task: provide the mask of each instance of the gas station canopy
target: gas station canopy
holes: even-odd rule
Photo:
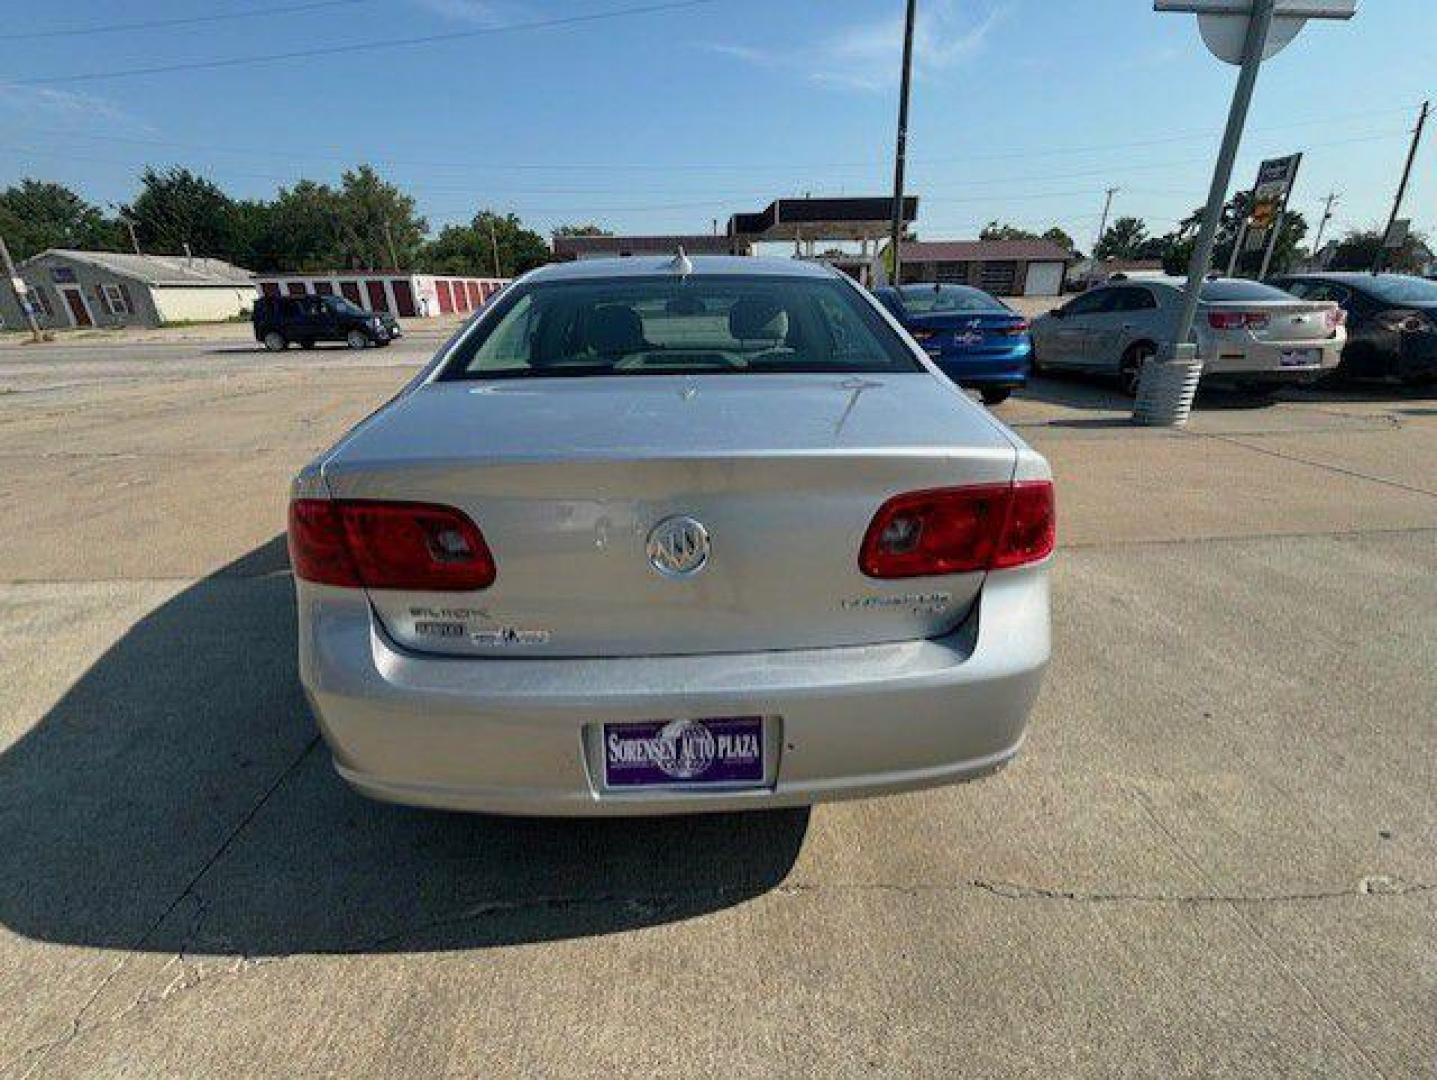
[[[887,236],[890,228],[893,202],[892,197],[823,197],[819,198],[783,198],[773,201],[763,212],[734,214],[729,221],[729,235],[756,241],[793,241],[830,242],[874,240]],[[903,199],[903,221],[906,226],[916,220],[918,200],[912,195]]]

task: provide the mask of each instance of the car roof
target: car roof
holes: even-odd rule
[[[1330,281],[1359,288],[1370,285],[1374,276],[1369,272],[1355,271],[1327,272],[1311,272],[1282,275],[1288,279],[1304,279]],[[1416,275],[1386,273],[1376,276],[1380,278],[1412,278]]]
[[[591,280],[661,275],[671,273],[675,255],[589,259],[547,265],[524,275],[522,280],[528,283]],[[829,279],[842,276],[839,272],[821,263],[785,257],[717,256],[696,255],[687,257],[693,268],[689,276],[760,276]]]

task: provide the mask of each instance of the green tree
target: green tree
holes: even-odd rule
[[[1333,270],[1364,271],[1371,269],[1381,247],[1383,232],[1377,228],[1348,231],[1338,242],[1329,268]],[[1384,258],[1384,268],[1390,272],[1422,273],[1431,257],[1425,235],[1410,233],[1402,248],[1389,251]]]
[[[125,214],[133,220],[138,238],[148,253],[179,254],[188,246],[193,254],[229,259],[245,253],[236,251],[238,236],[235,202],[214,183],[179,166],[162,171],[147,166],[140,175],[140,191],[132,204],[124,208]]]
[[[1151,251],[1146,223],[1139,217],[1126,216],[1118,218],[1104,233],[1095,249],[1095,257],[1101,259],[1113,258],[1118,259],[1136,259],[1145,257],[1144,251]]]
[[[21,261],[49,248],[65,248],[91,250],[122,250],[128,245],[120,223],[61,184],[27,178],[0,193],[0,235],[4,235],[14,258]]]
[[[1224,204],[1215,238],[1211,268],[1224,273],[1230,261],[1233,248],[1241,234],[1243,223],[1251,212],[1251,192],[1239,191]],[[1285,273],[1302,253],[1301,243],[1308,233],[1308,225],[1302,213],[1289,210],[1282,219],[1269,269],[1270,274]],[[1186,274],[1203,214],[1203,208],[1197,208],[1180,223],[1178,231],[1163,238],[1163,256],[1166,271],[1176,274]],[[1240,252],[1235,268],[1237,276],[1256,277],[1261,267],[1263,252],[1259,250]]]
[[[374,269],[381,268],[412,269],[422,247],[428,228],[426,220],[417,214],[415,200],[396,186],[382,179],[370,165],[362,164],[342,175],[336,203],[339,251],[345,267],[353,269]]]
[[[497,247],[499,276],[511,277],[549,262],[549,248],[542,236],[524,227],[519,218],[512,214],[501,215],[491,210],[484,210],[475,215],[468,225],[447,225],[432,242],[426,245],[420,260],[422,268],[430,272],[441,273],[490,275],[495,272],[495,251]]]
[[[303,179],[290,188],[281,188],[271,202],[258,204],[250,216],[254,224],[249,241],[252,253],[250,266],[257,270],[316,270],[344,268],[348,265],[340,209],[340,197],[332,187]]]
[[[1038,234],[1004,222],[993,220],[984,226],[979,235],[981,241],[990,242],[1040,239]]]
[[[1042,234],[1042,238],[1072,253],[1077,254],[1076,246],[1072,237],[1060,227],[1054,226]]]
[[[554,236],[575,237],[605,237],[615,235],[610,231],[605,229],[594,223],[570,224],[561,225],[554,230]]]

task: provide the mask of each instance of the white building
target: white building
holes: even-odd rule
[[[221,260],[177,255],[148,255],[51,249],[25,260],[17,268],[38,321],[47,328],[70,328],[136,325],[153,326],[177,322],[216,322],[237,317],[251,310],[256,293],[251,272]],[[10,288],[0,288],[0,316],[8,328],[23,326],[25,321]]]
[[[456,313],[463,314],[476,310],[508,280],[496,278],[376,271],[265,272],[257,276],[257,285],[262,294],[274,296],[338,295],[365,309],[386,312],[402,317],[427,316]]]

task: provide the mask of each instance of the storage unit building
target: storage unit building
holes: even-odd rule
[[[902,270],[901,275],[903,283],[946,282],[976,286],[996,296],[1057,296],[1063,291],[1068,267],[1073,260],[1072,253],[1050,241],[1038,239],[1009,241],[914,241],[901,243]]]
[[[402,317],[424,317],[445,314],[467,314],[477,309],[506,283],[508,279],[498,278],[402,273],[390,271],[323,271],[319,272],[261,274],[257,276],[258,288],[266,295],[339,295],[368,310],[386,312]]]
[[[153,326],[177,322],[216,322],[236,318],[251,309],[256,292],[250,271],[221,260],[180,255],[148,255],[51,249],[25,260],[17,268],[38,321],[46,328]],[[24,326],[23,317],[10,288],[0,288],[0,315],[6,327]]]

